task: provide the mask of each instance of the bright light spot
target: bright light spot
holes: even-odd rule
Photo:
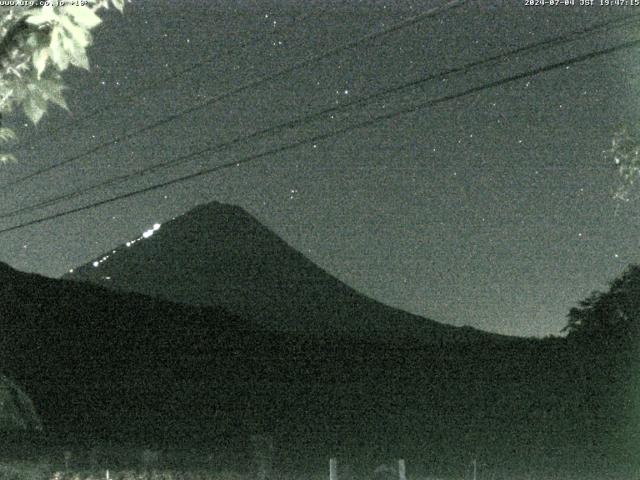
[[[156,223],[153,226],[153,230],[155,230],[156,231],[160,229],[161,225],[162,224]]]
[[[154,230],[148,230],[143,233],[143,238],[148,238],[153,235]]]
[[[92,267],[97,267],[99,266],[99,262],[98,261],[94,261],[92,265],[94,266]]]
[[[74,269],[70,269],[69,272],[69,273],[73,273],[74,271]]]
[[[130,242],[126,242],[126,247],[130,247],[132,243]]]

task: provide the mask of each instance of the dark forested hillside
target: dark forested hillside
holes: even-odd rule
[[[627,471],[637,464],[638,427],[633,378],[638,358],[624,351],[602,352],[561,339],[504,341],[492,336],[440,343],[400,340],[384,342],[300,335],[262,330],[249,319],[237,317],[219,308],[185,306],[132,294],[115,293],[96,286],[20,273],[2,264],[0,279],[1,362],[3,373],[15,380],[32,398],[49,434],[86,440],[113,439],[168,445],[206,443],[241,450],[252,433],[269,433],[286,454],[280,460],[295,469],[334,453],[365,462],[400,455],[432,472],[457,474],[470,458],[479,458],[493,471]]]

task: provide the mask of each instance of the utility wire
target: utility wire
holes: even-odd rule
[[[426,101],[397,111],[374,117],[368,120],[333,131],[324,133],[296,142],[259,153],[234,161],[212,167],[143,188],[114,196],[110,198],[43,217],[0,230],[0,234],[6,233],[79,212],[89,210],[104,205],[194,179],[218,171],[258,160],[262,158],[295,149],[299,147],[374,125],[379,122],[387,120],[473,94],[547,72],[553,70],[586,61],[622,50],[640,46],[640,40],[634,40],[611,47],[595,51],[548,65],[531,69],[522,73],[467,89],[461,92],[444,96]],[[209,147],[183,156],[178,159],[191,158],[208,152],[213,149]]]
[[[209,64],[213,63],[216,59],[210,58],[198,62],[163,77],[147,82],[147,84],[129,93],[118,95],[115,103],[111,103],[94,109],[84,115],[76,117],[62,125],[49,130],[46,134],[40,137],[45,139],[50,138],[56,133],[77,125],[96,116],[109,111],[116,107],[118,103],[128,100],[133,100],[147,92],[165,86],[170,82],[186,74],[197,70],[204,67]],[[237,49],[245,49],[258,43],[264,40],[264,33],[258,33],[236,47],[223,50],[221,54],[237,53]],[[292,20],[292,21],[277,31],[271,31],[270,34],[281,33],[290,29],[301,22],[314,15],[316,15],[326,9],[326,3],[320,10],[312,13],[308,13]]]
[[[471,0],[451,0],[443,6],[437,7],[398,23],[386,29],[371,33],[347,43],[331,49],[327,51],[298,62],[275,73],[264,75],[243,84],[235,89],[222,93],[194,106],[189,107],[155,122],[97,145],[83,152],[67,158],[56,164],[39,169],[18,179],[13,182],[0,186],[0,191],[4,191],[8,188],[22,183],[35,177],[53,170],[116,144],[130,139],[148,131],[169,123],[179,118],[209,106],[221,100],[249,89],[271,81],[341,52],[378,38],[395,32],[408,27],[444,12],[458,8]]]
[[[615,25],[619,26],[636,22],[640,14],[636,14],[629,18],[618,19],[600,23],[579,30],[497,54],[481,60],[475,61],[393,87],[367,96],[357,97],[351,101],[340,105],[331,107],[266,128],[255,131],[251,134],[239,136],[228,141],[212,145],[210,141],[206,146],[211,148],[210,152],[215,153],[228,149],[234,145],[286,129],[305,125],[324,116],[344,110],[355,105],[367,104],[374,100],[420,85],[426,82],[458,73],[466,73],[473,68],[490,64],[521,53],[536,51],[550,45],[556,45],[562,42],[569,42],[588,34]],[[0,214],[0,219],[9,218],[38,209],[68,200],[98,189],[123,182],[135,177],[139,177],[158,170],[174,167],[191,160],[191,156],[186,159],[160,162],[126,174],[120,175],[84,188],[49,198],[28,206]]]

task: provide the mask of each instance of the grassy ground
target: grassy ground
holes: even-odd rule
[[[128,469],[114,470],[97,470],[87,471],[70,469],[65,471],[56,469],[46,464],[26,463],[0,464],[0,479],[5,480],[133,480],[249,480],[241,475],[234,472],[215,472],[203,470],[182,471],[176,470],[153,470],[149,471]]]

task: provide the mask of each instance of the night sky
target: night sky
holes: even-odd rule
[[[603,156],[617,127],[637,121],[640,86],[640,48],[621,51],[472,94],[324,140],[152,192],[1,235],[0,259],[19,269],[56,277],[196,205],[214,200],[240,205],[314,262],[354,288],[385,303],[438,321],[515,335],[559,334],[570,308],[595,289],[602,289],[630,263],[637,262],[640,205],[636,199],[620,206],[612,198],[618,179],[614,164]],[[523,1],[479,1],[344,51],[180,117],[167,124],[11,187],[16,179],[259,78],[440,5],[445,1],[205,1],[133,0],[123,15],[110,10],[96,31],[89,72],[74,69],[65,73],[70,114],[53,106],[36,128],[20,114],[6,121],[17,129],[20,139],[14,150],[19,162],[0,166],[1,214],[193,151],[210,142],[217,143],[391,87],[607,20],[640,13],[640,7],[525,6]],[[611,28],[470,71],[438,79],[364,106],[358,106],[274,135],[237,144],[224,152],[208,154],[56,205],[0,221],[1,229],[209,167],[226,163],[389,112],[636,38],[639,23],[623,28]],[[197,68],[150,88],[144,86],[197,64]],[[107,106],[107,110],[74,125],[71,120]]]

